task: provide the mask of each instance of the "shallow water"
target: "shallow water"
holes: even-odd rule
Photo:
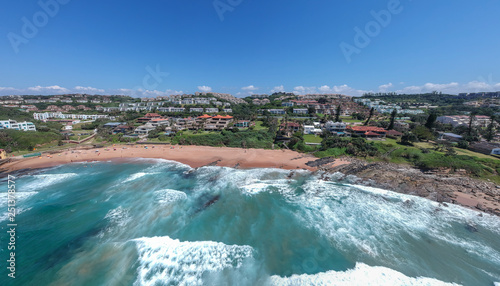
[[[45,170],[37,175],[17,178],[16,183],[18,206],[17,271],[15,280],[8,278],[5,266],[0,271],[0,285],[353,285],[444,285],[449,282],[464,285],[492,285],[500,280],[500,218],[452,205],[444,206],[424,199],[383,190],[337,182],[324,182],[311,172],[270,169],[243,170],[218,167],[205,167],[196,169],[174,162],[162,160],[137,159],[124,163],[103,162],[71,164]],[[6,246],[6,181],[1,181],[0,216],[2,228],[0,254],[4,262],[8,257]]]

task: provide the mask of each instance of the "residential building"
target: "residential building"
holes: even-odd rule
[[[35,125],[31,122],[18,122],[14,120],[8,119],[10,120],[6,120],[0,121],[0,129],[11,129],[15,130],[32,131],[36,131],[36,129]]]
[[[148,122],[154,119],[161,118],[162,118],[162,116],[156,113],[147,113],[145,116],[137,119],[137,122],[140,123]]]
[[[305,125],[303,126],[304,130],[304,134],[321,134],[322,132],[323,131],[319,128],[317,128],[313,125]]]
[[[190,112],[201,112],[201,113],[205,110],[202,108],[190,108]]]
[[[225,116],[221,115],[217,115],[210,118],[206,118],[206,114],[203,116],[197,118],[204,120],[205,121],[204,130],[207,131],[217,131],[222,130],[227,127],[228,127],[229,123],[233,121],[233,117],[228,115]]]
[[[346,131],[350,132],[353,135],[357,135],[362,137],[371,138],[383,138],[386,136],[387,130],[384,129],[379,127],[369,126],[347,126]]]
[[[246,128],[250,126],[251,125],[251,121],[247,120],[238,120],[234,125],[234,127],[242,128]]]
[[[101,119],[102,118],[110,118],[109,115],[94,114],[90,115],[86,114],[64,114],[60,112],[47,112],[43,113],[34,113],[33,115],[35,120],[41,120],[45,121],[50,118],[69,119],[91,120]]]
[[[254,99],[253,98],[252,103],[255,105],[262,105],[269,104],[270,102],[270,100],[266,98],[262,99],[256,99],[258,98]]]
[[[329,132],[333,134],[342,135],[344,135],[347,127],[346,123],[329,121],[326,124],[325,122],[324,128]]]
[[[150,124],[155,127],[163,125],[169,126],[170,124],[170,122],[168,118],[156,118],[149,121],[149,125]]]
[[[298,109],[294,108],[293,111],[294,114],[308,114],[308,109]]]
[[[395,121],[394,124],[394,129],[398,130],[399,131],[404,131],[409,130],[410,126],[409,127],[409,123],[402,121]]]
[[[205,108],[205,112],[208,113],[218,113],[219,111],[219,109],[217,108]]]
[[[181,107],[162,107],[158,108],[158,111],[161,112],[172,112],[170,113],[178,112],[178,113],[186,111],[185,110],[185,108]]]
[[[226,113],[232,113],[233,112],[231,108],[227,108],[222,110]]]
[[[402,136],[404,134],[395,130],[388,130],[386,134],[387,137],[396,138],[398,138]]]
[[[268,109],[268,112],[272,114],[281,115],[287,114],[285,113],[287,112],[283,109]]]
[[[298,123],[294,122],[284,122],[280,125],[280,129],[283,130],[290,132],[296,132],[300,131],[301,127],[302,126]]]
[[[138,127],[134,130],[135,133],[141,135],[148,135],[148,134],[150,131],[155,129],[156,127],[153,126],[149,124],[145,124]]]
[[[455,115],[453,116],[443,116],[437,117],[436,121],[440,122],[444,124],[450,124],[454,127],[461,125],[469,125],[470,119],[470,117],[466,115]],[[486,127],[490,122],[490,117],[488,116],[477,115],[473,121],[473,126]]]

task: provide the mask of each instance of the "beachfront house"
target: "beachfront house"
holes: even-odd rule
[[[329,121],[325,123],[324,128],[329,132],[333,134],[341,136],[345,135],[345,132],[347,127],[346,123]]]
[[[303,126],[304,130],[304,134],[321,134],[322,132],[323,131],[319,128],[317,128],[313,125],[305,125]]]
[[[207,131],[219,131],[224,129],[228,127],[231,122],[233,121],[233,117],[228,115],[222,116],[224,115],[217,115],[213,117],[212,117],[205,122],[204,130]]]
[[[299,132],[301,128],[301,126],[299,123],[293,122],[283,122],[280,126],[280,130],[282,130],[288,132],[294,133],[295,132]]]
[[[379,127],[371,126],[347,126],[346,131],[352,133],[350,134],[366,138],[385,138],[388,131],[384,129]]]
[[[138,127],[134,130],[135,134],[142,135],[148,135],[148,133],[156,128],[156,127],[153,126],[149,124],[146,124]]]

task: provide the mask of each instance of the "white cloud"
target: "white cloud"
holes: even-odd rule
[[[426,84],[419,86],[411,86],[405,87],[402,89],[395,91],[398,93],[424,93],[436,91],[446,93],[457,94],[461,92],[468,92],[465,88],[458,83],[456,82],[450,82],[452,83],[444,84],[426,83]]]
[[[68,93],[69,91],[69,89],[58,86],[59,85],[55,85],[53,86],[44,86],[46,87],[41,86],[29,87],[28,90],[29,91],[41,94],[49,93],[54,94]]]
[[[164,91],[156,90],[130,89],[102,89],[91,87],[76,86],[70,89],[55,85],[45,87],[41,86],[37,86],[20,89],[9,87],[0,87],[0,96],[5,95],[46,95],[65,94],[80,93],[102,95],[124,95],[136,97],[147,97],[166,96],[176,94],[183,94],[183,92],[169,89]]]
[[[56,85],[50,86],[36,86],[24,88],[4,87],[0,87],[0,96],[5,95],[48,95],[72,93],[101,94],[99,95],[126,95],[136,97],[147,97],[166,96],[176,94],[182,94],[185,92],[171,89],[161,90],[146,90],[141,88],[127,89],[103,89],[91,87],[77,86],[73,88],[67,88]],[[488,91],[500,91],[500,83],[491,81],[476,80],[461,84],[456,82],[452,82],[443,84],[431,83],[426,83],[422,85],[415,85],[403,87],[394,91],[397,93],[404,93],[408,94],[421,93],[425,93],[435,91],[452,94]],[[318,87],[314,86],[298,86],[294,87],[293,92],[298,95],[309,94],[343,94],[353,96],[360,96],[367,92],[374,92],[370,90],[357,89],[344,84],[331,86],[323,85]],[[235,94],[240,97],[253,94],[253,90],[257,90],[257,87],[252,85],[240,88],[244,91]],[[378,91],[384,92],[393,89],[395,84],[389,83],[378,86]],[[271,89],[270,93],[279,92],[285,92],[284,86],[280,85]],[[198,86],[199,91],[210,92],[213,88],[206,86]]]
[[[250,85],[248,86],[240,88],[243,90],[249,91],[253,91],[258,90],[258,87],[255,87],[254,85]]]
[[[198,89],[203,92],[211,92],[212,90],[212,88],[208,86],[198,86]]]
[[[379,91],[382,92],[386,92],[394,85],[391,83],[387,83],[389,84],[380,85],[379,87]]]
[[[101,94],[105,92],[105,90],[103,89],[101,89],[90,87],[76,86],[74,89],[84,93],[91,94]]]
[[[283,85],[279,85],[281,86],[275,86],[271,91],[271,93],[281,92],[285,92],[285,89]]]
[[[298,86],[294,88],[294,93],[299,95],[310,94],[342,94],[354,96],[359,96],[368,91],[362,90],[358,90],[351,87],[347,85],[333,86],[331,87],[327,85],[323,85],[318,88],[314,86],[310,87]]]

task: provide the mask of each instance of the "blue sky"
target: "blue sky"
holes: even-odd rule
[[[423,92],[437,90],[451,93],[500,90],[500,32],[500,1],[429,0],[345,1],[312,0],[306,1],[264,0],[202,0],[192,1],[154,0],[148,1],[42,0],[38,1],[4,1],[0,14],[0,95],[17,94],[53,94],[71,92],[148,96],[194,92],[199,90],[231,93],[238,96],[282,90],[299,93],[341,93],[359,96],[365,91]]]

